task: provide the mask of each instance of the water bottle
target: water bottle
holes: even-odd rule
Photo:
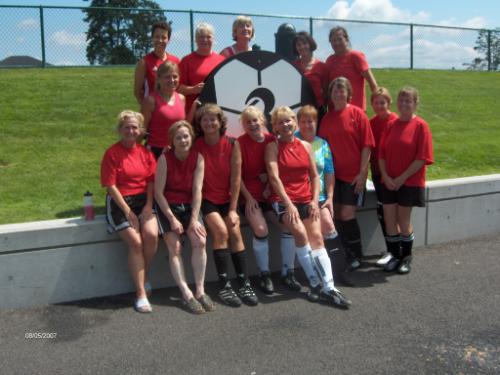
[[[84,215],[85,219],[85,220],[89,221],[94,220],[95,216],[93,201],[93,194],[89,191],[87,191],[83,196]]]

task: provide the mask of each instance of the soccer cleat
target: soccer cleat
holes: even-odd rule
[[[251,286],[250,281],[249,279],[246,279],[242,284],[238,291],[238,295],[241,300],[242,301],[246,304],[250,306],[254,306],[258,304],[258,299],[254,291]]]
[[[310,286],[309,290],[307,294],[307,299],[311,302],[318,302],[320,298],[321,290],[321,284],[318,284],[318,285],[314,287]]]
[[[397,273],[402,274],[408,274],[411,270],[411,263],[412,257],[410,256],[406,256],[408,257],[403,258],[398,267],[397,268]]]
[[[274,293],[274,288],[272,280],[270,276],[270,273],[266,271],[267,272],[262,272],[260,276],[260,287],[262,291],[266,294],[270,294],[269,295]]]
[[[385,253],[381,258],[376,261],[376,266],[383,267],[393,258],[393,255],[390,253]]]
[[[237,307],[241,306],[242,302],[241,300],[235,292],[232,287],[229,281],[228,281],[225,286],[225,287],[221,289],[218,293],[219,298],[221,299],[223,303],[229,306],[233,307]]]
[[[384,271],[388,272],[392,272],[396,270],[399,266],[400,262],[398,258],[394,258],[394,256],[384,267]]]
[[[282,283],[286,286],[291,290],[293,291],[297,291],[297,292],[301,290],[302,286],[296,279],[294,275],[294,271],[290,268],[287,272],[286,276],[282,276]]]
[[[351,301],[338,290],[333,289],[327,292],[321,292],[320,295],[320,299],[339,307],[346,309],[351,305]]]
[[[355,258],[347,265],[346,272],[352,272],[360,268],[361,266],[361,262],[359,259]]]

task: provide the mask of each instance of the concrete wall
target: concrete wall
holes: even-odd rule
[[[97,217],[95,221],[86,222],[78,218],[6,225],[0,225],[0,308],[20,308],[123,293],[133,291],[127,268],[127,249],[115,234],[108,235],[104,217]],[[500,231],[500,174],[487,176],[435,181],[430,182],[426,189],[426,208],[414,208],[412,217],[416,238],[415,246],[420,246],[460,239]],[[383,239],[376,216],[374,192],[369,190],[365,207],[359,211],[359,220],[362,230],[364,251],[366,255],[376,255],[384,249]],[[151,282],[155,288],[175,285],[169,273],[166,247],[161,243],[150,274]],[[277,228],[271,228],[271,267],[274,271],[280,268],[279,235]],[[208,260],[207,281],[217,279],[210,249],[209,254]],[[242,226],[247,248],[251,249],[251,234],[247,226]],[[250,251],[249,264],[252,275],[256,272],[255,261]],[[189,265],[190,248],[186,247],[184,264]],[[190,272],[187,266],[188,277],[192,280]]]

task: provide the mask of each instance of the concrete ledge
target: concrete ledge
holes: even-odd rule
[[[0,225],[0,308],[20,308],[130,292],[134,290],[127,269],[127,250],[116,234],[108,235],[104,217],[98,217],[93,222],[87,222],[79,218],[46,221],[18,224]],[[500,231],[500,174],[429,182],[426,191],[427,207],[413,209],[412,218],[416,238],[415,245],[420,246],[476,236]],[[376,215],[376,200],[373,190],[369,189],[365,206],[359,212],[358,218],[362,231],[362,238],[365,255],[378,255],[385,247],[382,235]],[[160,246],[150,274],[150,279],[155,289],[175,285],[170,275],[167,254],[164,244],[160,240]],[[271,226],[270,241],[271,270],[275,271],[280,269],[279,229]],[[210,247],[208,251],[207,281],[217,280]],[[183,254],[188,278],[192,280],[190,268],[190,250],[188,245]],[[251,249],[251,231],[244,225],[242,229],[247,249]],[[253,254],[249,251],[249,267],[251,274],[256,274],[257,270]]]

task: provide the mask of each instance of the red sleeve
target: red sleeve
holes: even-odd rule
[[[353,51],[353,59],[354,65],[359,72],[364,72],[369,70],[369,66],[365,56],[362,52],[357,51]]]
[[[102,186],[105,187],[116,185],[116,167],[114,164],[112,156],[109,148],[105,153],[102,160],[101,165],[100,177]]]
[[[417,151],[416,160],[424,160],[426,165],[430,165],[434,162],[433,157],[432,136],[428,124],[422,120],[420,128],[418,141],[417,146]]]
[[[359,123],[361,128],[362,139],[361,140],[361,146],[362,148],[367,147],[374,148],[375,146],[375,142],[371,128],[369,120],[365,113],[361,110],[359,110],[358,113],[360,117],[359,119]]]
[[[189,54],[182,59],[178,65],[179,66],[180,76],[179,84],[182,85],[188,85],[189,79],[189,71],[188,62]]]

